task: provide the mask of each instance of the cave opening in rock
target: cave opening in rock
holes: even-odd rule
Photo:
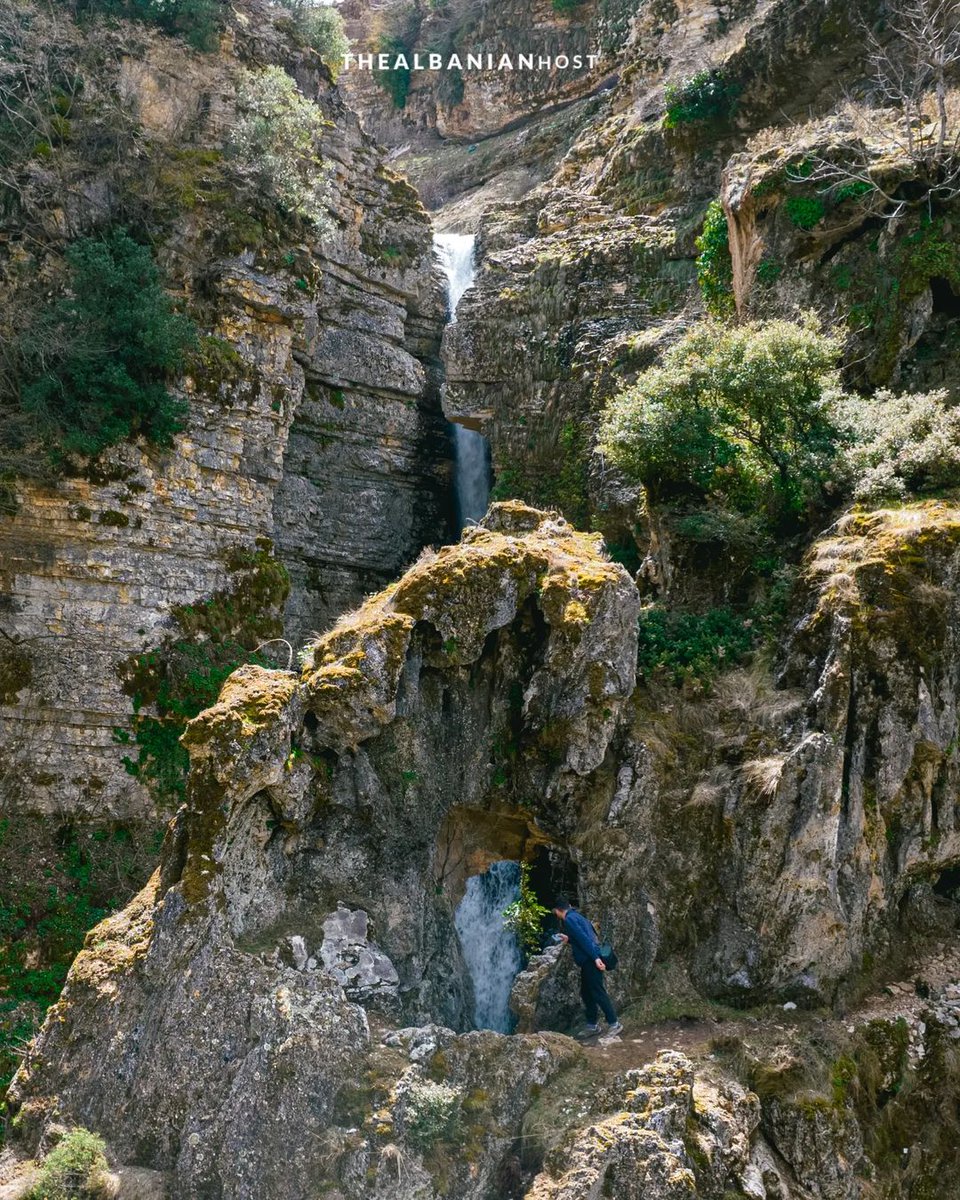
[[[933,894],[952,900],[960,899],[960,863],[942,870],[933,884]]]
[[[940,277],[935,277],[930,280],[930,286],[933,303],[933,312],[943,314],[949,317],[960,317],[960,297],[954,291],[947,279]]]
[[[529,959],[514,934],[504,927],[503,912],[520,894],[521,862],[529,865],[529,883],[538,901],[549,908],[558,893],[577,896],[577,870],[566,849],[549,838],[524,811],[502,809],[494,812],[457,806],[449,812],[438,834],[435,864],[437,888],[449,904],[473,1003],[467,1021],[471,1027],[510,1033],[516,1021],[509,1004],[515,980]],[[556,927],[552,914],[543,919],[542,945],[547,945]]]
[[[530,858],[530,884],[540,902],[550,908],[557,896],[564,895],[576,904],[578,899],[578,879],[576,865],[564,849],[552,844],[540,844],[533,849]],[[546,918],[546,932],[553,932],[557,923],[553,916]]]

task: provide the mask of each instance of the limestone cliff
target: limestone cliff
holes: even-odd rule
[[[343,85],[369,129],[390,142],[433,131],[441,138],[475,142],[523,123],[526,118],[579,99],[597,89],[611,69],[634,14],[631,2],[602,4],[589,0],[567,11],[547,0],[527,3],[416,5],[413,12],[396,5],[372,5],[353,0],[344,6],[357,53],[377,53],[389,42],[412,61],[414,55],[442,54],[444,70],[411,72],[408,91],[391,108],[377,92],[376,76],[358,69],[346,73]],[[482,56],[484,64],[509,56],[511,69],[466,69],[467,55]],[[532,54],[551,63],[531,72],[516,67],[519,54]],[[450,56],[456,56],[466,67],[445,68]],[[581,59],[580,67],[562,60]]]
[[[57,288],[60,250],[79,233],[124,221],[147,242],[203,336],[176,390],[190,401],[188,425],[167,450],[129,441],[50,486],[1,479],[0,797],[0,859],[21,873],[0,895],[0,984],[46,973],[36,934],[43,926],[64,971],[82,930],[96,923],[35,1040],[52,982],[0,1005],[0,1047],[12,1072],[0,1200],[35,1200],[51,1150],[79,1126],[106,1140],[100,1193],[124,1200],[597,1200],[928,1200],[960,1194],[960,868],[958,697],[960,690],[960,511],[953,487],[890,507],[849,507],[836,498],[746,547],[683,534],[594,450],[601,408],[710,307],[728,319],[816,310],[843,339],[847,386],[952,384],[960,319],[955,197],[917,205],[918,166],[836,104],[867,77],[860,16],[885,29],[883,0],[451,3],[344,2],[351,29],[369,50],[399,40],[407,50],[602,50],[594,73],[413,78],[402,107],[369,75],[334,81],[285,9],[244,0],[207,53],[123,19],[71,21],[29,8],[29,62],[46,46],[91,73],[52,141],[32,148],[1,219],[0,294],[7,305]],[[621,963],[607,980],[627,1032],[580,1045],[569,1037],[579,1013],[576,969],[559,945],[524,960],[510,997],[517,1033],[475,1029],[483,975],[470,967],[456,912],[482,871],[505,860],[529,865],[540,901],[568,889],[616,947]],[[327,122],[317,177],[329,180],[328,229],[283,215],[242,184],[230,148],[242,73],[278,64]],[[450,546],[450,458],[445,415],[489,436],[499,504]],[[441,228],[478,231],[479,274],[449,327],[422,200],[393,167],[405,169]],[[686,653],[714,616],[736,626],[737,654],[720,641],[705,677],[650,668],[650,636]],[[152,856],[148,838],[127,853],[128,818],[157,813],[174,813],[152,879],[124,909],[101,920]],[[822,188],[819,163],[857,163],[906,203],[888,212],[868,186]]]
[[[916,388],[950,383],[956,327],[957,264],[950,232],[955,215],[947,198],[929,221],[920,209],[907,208],[892,221],[880,217],[870,184],[820,178],[815,164],[857,158],[882,181],[914,179],[917,167],[891,151],[895,137],[852,108],[836,114],[839,82],[869,75],[857,22],[873,16],[874,6],[768,4],[716,8],[712,5],[650,6],[635,16],[630,38],[619,46],[621,72],[576,131],[566,156],[553,173],[509,205],[482,190],[451,204],[442,219],[478,220],[480,271],[444,341],[447,410],[453,418],[481,429],[491,440],[496,494],[557,506],[579,524],[595,523],[635,561],[656,560],[656,591],[669,596],[671,565],[661,560],[664,536],[593,448],[597,417],[607,400],[706,310],[698,275],[719,276],[720,304],[760,318],[813,308],[844,337],[846,380],[857,387],[904,383]],[[698,244],[709,203],[723,201],[729,228]],[[675,107],[684,87],[714,89],[710,111]]]
[[[368,912],[383,985],[373,1003],[388,1014],[465,1028],[471,1020],[470,984],[451,922],[462,827],[472,817],[493,846],[511,821],[519,843],[539,826],[541,838],[563,841],[572,784],[597,768],[635,679],[636,592],[623,569],[601,558],[597,541],[533,510],[505,505],[458,546],[428,557],[318,641],[301,675],[252,667],[236,672],[217,705],[191,724],[186,738],[193,763],[188,807],[171,826],[159,871],[131,907],[93,933],[76,963],[62,1003],[13,1093],[20,1132],[35,1140],[50,1119],[92,1123],[107,1136],[123,1160],[170,1172],[177,1195],[312,1196],[328,1174],[338,1098],[357,1073],[346,1066],[370,1040],[367,1015],[320,964],[325,918],[341,904]],[[571,1047],[535,1036],[513,1046],[496,1035],[476,1034],[463,1047],[503,1058],[491,1119],[516,1124],[530,1090],[570,1057]],[[284,1147],[292,1124],[299,1130],[297,1180],[290,1179]],[[70,1069],[68,1089],[55,1082],[78,1037],[86,1049]],[[102,1022],[102,1004],[112,995],[116,1009],[120,1039]],[[375,1173],[390,1130],[362,1151]],[[293,935],[306,946],[301,971],[286,964]],[[513,744],[509,774],[503,779],[493,746]],[[469,1184],[480,1195],[490,1182],[483,1174]],[[103,1089],[105,1073],[123,1084]]]
[[[0,518],[3,598],[2,791],[6,810],[59,810],[102,818],[143,814],[158,800],[124,769],[134,701],[148,714],[153,696],[135,679],[144,662],[184,636],[210,636],[191,616],[217,597],[234,612],[253,588],[252,626],[233,632],[248,652],[267,637],[285,634],[295,645],[396,573],[447,526],[449,454],[435,371],[445,303],[433,256],[430,223],[411,188],[384,168],[382,155],[362,133],[317,56],[290,39],[277,9],[256,6],[235,15],[218,51],[202,54],[141,26],[99,24],[83,32],[60,18],[32,29],[52,46],[85,54],[86,89],[116,109],[111,118],[128,135],[101,192],[74,189],[64,223],[80,232],[123,217],[134,198],[160,247],[160,259],[206,335],[202,351],[179,387],[190,403],[188,425],[169,451],[128,443],[108,453],[84,475],[49,486],[17,484],[16,511]],[[224,142],[235,116],[237,72],[280,63],[330,122],[324,140],[331,224],[322,237],[258,211],[233,182]],[[24,212],[7,217],[4,251],[5,303],[15,306],[29,255],[40,272],[57,255],[57,215],[31,182]],[[74,113],[72,141],[61,170],[83,179],[85,131],[100,118],[92,104]],[[109,51],[95,68],[88,65],[90,46],[100,37]],[[271,565],[271,553],[290,575],[289,590]],[[36,228],[46,229],[47,257],[36,249]]]

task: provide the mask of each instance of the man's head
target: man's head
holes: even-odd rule
[[[558,895],[553,902],[552,911],[557,918],[562,920],[571,907],[569,899],[564,895]]]

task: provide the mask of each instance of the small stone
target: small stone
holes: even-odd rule
[[[784,1011],[792,1011],[796,1010],[797,1006],[795,1002],[789,1001],[783,1004]]]

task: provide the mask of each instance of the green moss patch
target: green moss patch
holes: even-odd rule
[[[196,604],[178,606],[171,612],[179,633],[154,648],[124,662],[120,669],[125,690],[133,702],[134,713],[130,728],[116,728],[113,739],[131,751],[122,757],[126,770],[146,785],[162,807],[173,808],[183,801],[189,759],[179,741],[188,721],[215,703],[225,681],[237,667],[250,661],[266,667],[270,661],[256,650],[261,644],[282,634],[281,612],[289,590],[289,578],[283,565],[266,549],[230,552],[227,565],[235,577],[233,585]]]

